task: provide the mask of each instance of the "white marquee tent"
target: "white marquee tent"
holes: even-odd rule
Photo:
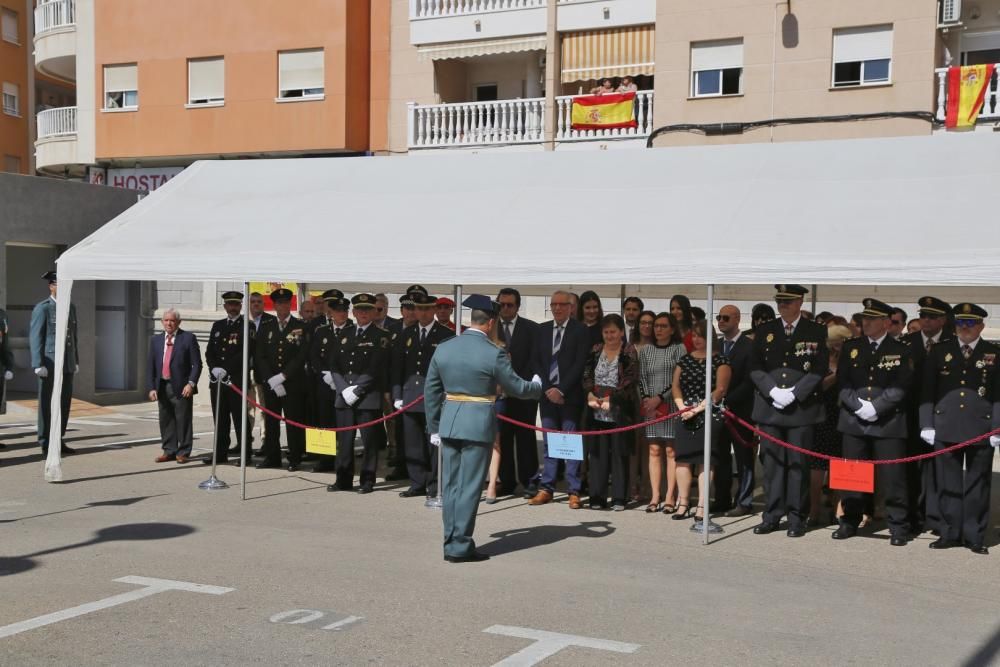
[[[267,281],[280,280],[339,284],[584,285],[662,286],[691,285],[754,285],[781,282],[845,286],[884,285],[992,287],[1000,285],[1000,206],[1000,135],[979,133],[966,135],[611,151],[439,155],[402,158],[344,158],[198,162],[62,255],[57,264],[60,287],[57,334],[63,340],[73,280]],[[46,466],[46,480],[61,480],[57,428]],[[60,386],[63,346],[57,345],[55,386]],[[53,397],[52,420],[59,423],[58,391]]]

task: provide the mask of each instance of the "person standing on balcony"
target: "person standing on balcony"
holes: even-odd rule
[[[618,94],[619,93],[637,92],[638,88],[632,76],[627,75],[623,77],[617,89]]]

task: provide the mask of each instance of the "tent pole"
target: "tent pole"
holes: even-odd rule
[[[811,306],[813,317],[814,319],[817,314],[817,285],[813,284],[811,287],[811,292],[812,296],[811,301]]]
[[[247,398],[249,371],[249,318],[250,312],[249,305],[250,297],[249,282],[244,282],[243,316],[244,316],[242,362],[242,384],[243,400],[241,404],[241,449],[240,456],[241,478],[241,500],[246,501],[246,467],[249,456],[248,431],[248,407]]]
[[[719,533],[723,532],[721,527],[711,521],[710,497],[711,493],[711,473],[712,416],[712,391],[713,345],[715,329],[712,320],[714,313],[714,285],[708,284],[707,291],[706,324],[708,333],[706,340],[705,382],[706,405],[704,415],[704,450],[703,465],[705,477],[704,494],[699,490],[699,496],[703,509],[703,519],[700,527],[703,537],[703,545],[709,545],[709,533]],[[696,523],[691,530],[699,530]]]

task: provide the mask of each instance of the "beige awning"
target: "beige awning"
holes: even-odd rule
[[[418,46],[418,57],[422,60],[434,60],[462,58],[514,52],[535,51],[544,51],[546,47],[546,35],[533,35],[528,36],[490,40],[483,40],[426,45]]]
[[[566,33],[562,35],[562,66],[561,79],[562,83],[629,75],[651,75],[654,71],[654,59],[655,27],[650,25],[617,29]]]

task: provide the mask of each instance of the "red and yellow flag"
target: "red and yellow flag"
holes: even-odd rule
[[[969,129],[975,125],[984,103],[986,93],[994,72],[994,64],[984,64],[949,68],[946,116],[945,124],[947,129]]]
[[[599,95],[573,97],[571,115],[571,129],[576,130],[627,128],[634,128],[638,126],[633,114],[635,92]]]

